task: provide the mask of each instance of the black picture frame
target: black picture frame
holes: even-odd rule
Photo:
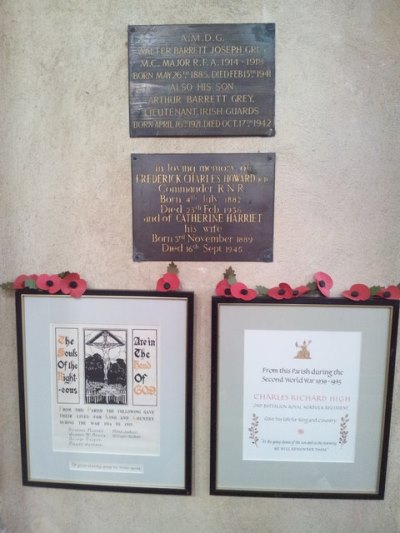
[[[176,292],[89,290],[79,298],[27,289],[16,293],[16,307],[22,468],[23,484],[28,486],[186,495],[191,494],[192,464],[192,436],[193,292]]]
[[[303,297],[277,301],[267,297],[260,297],[250,302],[221,297],[212,297],[212,366],[210,494],[224,496],[367,499],[383,499],[387,466],[399,307],[399,302],[380,299],[356,302],[341,298]]]

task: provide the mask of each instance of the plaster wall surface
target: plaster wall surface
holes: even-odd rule
[[[0,281],[13,280],[19,273],[79,271],[93,289],[153,289],[166,263],[132,263],[130,153],[277,152],[276,176],[274,262],[270,263],[232,263],[240,279],[250,286],[273,286],[280,282],[305,283],[319,270],[328,271],[335,281],[333,296],[357,282],[385,285],[400,282],[399,227],[400,203],[399,99],[400,69],[400,3],[396,0],[269,0],[231,1],[157,0],[86,0],[1,0],[0,5]],[[178,263],[183,289],[196,291],[193,436],[193,496],[186,497],[63,490],[22,487],[21,476],[14,297],[3,292],[0,296],[0,517],[10,533],[110,532],[161,533],[177,532],[330,533],[400,531],[398,496],[400,489],[400,420],[399,371],[396,375],[385,500],[366,501],[209,497],[210,325],[210,298],[228,263]],[[212,22],[274,22],[276,26],[276,136],[272,138],[128,138],[127,24],[202,23]]]

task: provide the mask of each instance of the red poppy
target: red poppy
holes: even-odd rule
[[[177,275],[172,273],[165,273],[157,282],[156,290],[159,291],[163,292],[174,291],[178,289],[180,284],[180,281]]]
[[[222,279],[216,286],[215,291],[218,296],[230,297],[232,296],[231,287],[230,283],[226,279]]]
[[[239,282],[232,284],[230,287],[232,296],[234,297],[245,301],[249,301],[255,299],[257,295],[256,291],[252,289],[249,289],[245,284]]]
[[[353,284],[350,288],[349,290],[343,292],[342,295],[343,296],[354,301],[364,301],[369,299],[370,297],[370,289],[364,284]]]
[[[298,297],[310,292],[310,288],[306,286],[300,286],[293,289],[293,297]]]
[[[314,280],[316,281],[318,290],[325,296],[329,297],[330,293],[330,289],[331,289],[333,285],[333,281],[331,277],[327,274],[323,272],[317,272],[314,276]]]
[[[80,277],[80,275],[76,273],[68,273],[61,281],[61,285],[60,287],[63,294],[68,294],[74,297],[79,297],[86,291],[87,285],[86,281]]]
[[[271,296],[269,297],[279,300],[285,299],[289,299],[293,297],[293,291],[289,284],[285,283],[280,283],[278,287],[274,287],[268,290],[268,296]]]
[[[62,279],[57,275],[52,275],[42,274],[38,276],[36,282],[37,288],[44,290],[51,294],[59,292],[61,285]]]
[[[25,281],[30,280],[34,280],[36,281],[38,276],[35,274],[30,275],[26,275],[22,274],[23,275],[19,275],[14,281],[13,284],[13,288],[16,289],[24,289],[25,287]]]
[[[391,285],[387,287],[380,290],[376,295],[376,296],[392,300],[400,300],[400,290],[399,286]]]

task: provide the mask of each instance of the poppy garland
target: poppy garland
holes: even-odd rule
[[[237,281],[235,272],[230,266],[225,272],[222,280],[218,282],[215,288],[215,295],[225,297],[234,297],[243,300],[248,301],[252,300],[258,296],[267,296],[276,300],[286,300],[300,297],[306,294],[312,295],[319,294],[325,297],[329,297],[333,284],[333,280],[329,274],[320,271],[314,274],[313,280],[306,285],[297,286],[293,288],[290,284],[283,282],[277,286],[270,288],[263,286],[257,286],[256,290],[250,289],[243,283]],[[341,295],[346,298],[355,301],[364,301],[376,297],[393,300],[400,300],[400,285],[391,285],[386,287],[380,286],[369,287],[364,284],[358,283],[352,285],[349,289],[342,292]]]
[[[312,295],[319,294],[328,298],[334,283],[330,275],[321,271],[314,274],[312,281],[307,284],[293,287],[288,282],[281,282],[276,286],[269,288],[259,285],[254,289],[248,287],[245,283],[238,281],[234,270],[230,266],[224,273],[222,278],[215,287],[215,294],[221,297],[234,298],[249,302],[259,296],[267,296],[276,300],[286,300],[300,297],[307,294]],[[67,271],[57,274],[20,274],[14,281],[1,284],[0,288],[20,290],[27,288],[32,289],[38,289],[53,294],[60,293],[77,298],[84,294],[87,288],[87,282],[79,274]],[[365,301],[374,297],[392,300],[400,300],[400,284],[384,286],[376,285],[370,287],[361,283],[357,283],[341,293],[342,296],[353,301]],[[172,261],[168,266],[166,272],[157,280],[156,287],[157,292],[169,292],[178,291],[181,286],[178,267]]]
[[[32,274],[28,275],[24,274],[19,275],[13,282],[1,284],[1,288],[8,289],[22,290],[26,288],[33,289],[37,289],[53,294],[60,293],[77,298],[84,294],[87,288],[87,282],[77,273],[72,273],[67,271],[57,274]]]

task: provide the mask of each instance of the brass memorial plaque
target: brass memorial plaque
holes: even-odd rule
[[[270,262],[273,258],[273,241],[275,154],[241,154],[132,154],[133,238],[134,249],[133,256],[134,261],[256,261]]]
[[[198,24],[190,25],[128,26],[129,69],[130,137],[175,136],[271,136],[275,135],[275,24]]]

